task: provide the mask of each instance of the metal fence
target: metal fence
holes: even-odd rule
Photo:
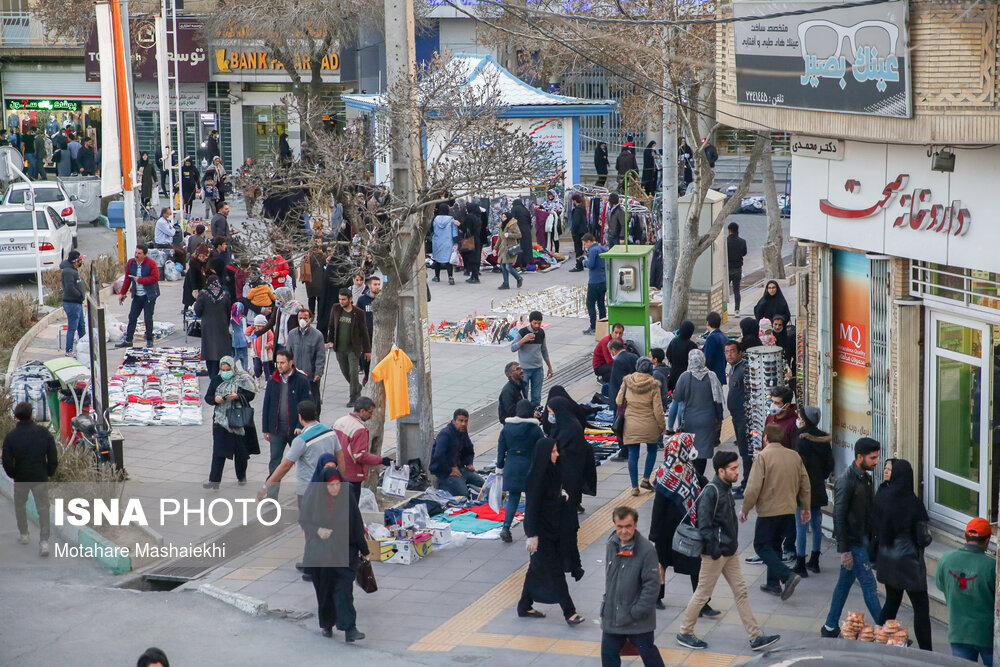
[[[57,46],[76,47],[84,45],[82,40],[65,38],[56,38],[48,34],[42,22],[30,12],[24,11],[2,11],[0,15],[0,48],[17,48]],[[20,0],[8,0],[12,5],[20,8],[26,7],[27,3]]]
[[[889,455],[888,446],[890,442],[890,390],[889,386],[890,358],[889,342],[891,338],[889,310],[891,302],[889,258],[869,258],[870,269],[870,361],[868,376],[868,390],[870,401],[871,436],[882,445],[882,450],[874,476],[876,487],[880,482],[885,463]]]
[[[581,136],[581,157],[592,153],[600,142],[606,142],[612,161],[625,137],[631,135],[637,147],[646,143],[644,132],[641,128],[624,127],[620,113],[616,110],[605,116],[589,116],[580,118]],[[615,91],[610,84],[610,76],[597,68],[587,68],[568,74],[561,81],[560,94],[587,99],[620,101],[622,95],[621,91]],[[587,164],[586,158],[581,158],[581,164]]]

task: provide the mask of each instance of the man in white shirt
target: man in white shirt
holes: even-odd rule
[[[161,211],[160,217],[155,221],[154,242],[155,246],[159,248],[172,248],[175,233],[175,229],[172,216],[172,211],[170,207],[164,207]]]

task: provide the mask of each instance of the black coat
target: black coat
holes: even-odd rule
[[[459,230],[461,239],[470,238],[474,240],[474,247],[470,250],[462,250],[461,253],[465,267],[478,266],[481,262],[481,258],[482,244],[480,239],[482,222],[478,210],[474,213],[468,212],[462,216]]]
[[[342,552],[338,553],[343,547],[344,539],[338,533],[346,518],[349,527],[347,538],[347,551],[349,560],[346,568],[336,567],[337,570],[346,569],[356,571],[361,561],[361,556],[367,556],[369,551],[365,537],[364,524],[356,499],[346,483],[342,483],[341,491],[333,504],[329,504],[325,483],[317,482],[311,484],[303,499],[299,518],[306,540],[303,562],[306,567],[333,567],[331,563],[336,562]],[[329,528],[335,533],[327,539],[321,539],[318,534],[318,528]]]
[[[509,379],[500,393],[498,410],[499,422],[504,425],[506,419],[515,415],[518,401],[528,398],[528,392],[526,383],[517,384]]]
[[[609,395],[613,404],[618,394],[625,377],[636,371],[636,365],[638,361],[638,355],[623,349],[613,360],[609,381]]]
[[[575,508],[583,494],[596,495],[596,464],[592,447],[585,439],[583,430],[576,415],[570,411],[561,414],[557,413],[557,422],[551,427],[551,437],[557,442],[560,455],[558,464],[561,482],[569,497],[569,502]]]
[[[623,176],[629,171],[639,171],[634,150],[634,147],[623,147],[616,160],[616,170],[619,175]]]
[[[791,316],[787,302],[781,291],[779,285],[776,294],[772,296],[767,293],[765,288],[765,293],[757,303],[754,308],[754,316],[758,321],[765,318],[773,321],[775,315],[783,315],[787,324],[790,320]]]
[[[697,527],[704,541],[706,554],[712,556],[717,554],[726,557],[735,555],[738,550],[738,525],[734,499],[730,485],[724,484],[717,474],[710,484],[703,487],[696,502]]]
[[[223,289],[221,295],[214,298],[210,291],[210,284],[218,280],[214,275],[206,283],[206,288],[200,292],[194,306],[195,313],[201,318],[202,333],[201,338],[201,355],[204,360],[217,361],[223,357],[232,354],[232,338],[229,326],[232,302],[229,292]]]
[[[259,440],[255,425],[251,422],[244,430],[244,435],[239,435],[231,432],[217,424],[213,423],[213,455],[231,459],[235,456],[243,457],[260,454]],[[214,407],[217,389],[224,379],[217,375],[210,379],[209,385],[204,398],[205,402]],[[249,402],[253,401],[255,394],[244,389],[239,389],[238,393]]]
[[[865,537],[872,537],[873,531],[872,521],[873,495],[872,482],[870,476],[852,463],[836,480],[833,517],[835,539],[838,553],[847,553],[851,547],[861,546]]]
[[[740,327],[742,334],[740,341],[742,347],[744,351],[748,350],[754,347],[764,346],[759,336],[759,323],[754,317],[745,317],[740,322]]]
[[[700,558],[684,556],[672,550],[672,541],[677,528],[686,516],[687,512],[681,504],[673,501],[660,493],[655,493],[648,539],[655,544],[658,558],[660,565],[664,567],[672,567],[677,574],[697,575],[700,571]]]
[[[594,160],[596,173],[600,175],[607,175],[609,167],[609,158],[607,149],[599,146],[595,149]]]
[[[686,372],[688,365],[688,355],[690,351],[697,348],[697,344],[689,338],[685,339],[678,336],[672,339],[668,345],[665,354],[666,360],[670,367],[668,378],[668,388],[671,392],[675,389],[677,381],[682,373]]]
[[[263,432],[267,434],[276,432],[278,425],[278,412],[282,379],[277,369],[267,381],[263,402],[261,420]],[[294,370],[288,381],[288,413],[289,433],[295,429],[301,428],[297,413],[298,404],[302,401],[311,400],[310,381],[302,372]]]
[[[834,470],[834,463],[831,444],[831,436],[815,427],[807,426],[796,429],[792,439],[792,448],[798,452],[809,476],[811,492],[811,502],[810,509],[814,511],[828,504],[828,499],[825,483]]]
[[[873,505],[876,548],[876,564],[878,581],[895,588],[910,591],[927,591],[927,574],[923,551],[930,542],[930,536],[927,529],[928,515],[923,503],[915,496],[912,466],[905,460],[893,459],[891,479],[882,485],[875,496]]]
[[[586,213],[586,207],[582,204],[574,205],[571,211],[571,217],[570,230],[573,237],[581,237],[590,231]]]
[[[649,193],[654,193],[656,190],[658,171],[655,162],[655,158],[654,154],[656,149],[652,147],[652,141],[651,144],[644,149],[643,157],[642,180],[641,178],[642,187]]]
[[[17,482],[46,482],[56,472],[58,465],[58,453],[54,439],[48,429],[32,422],[18,422],[10,432],[5,436],[2,447],[2,466],[7,475]]]
[[[205,263],[193,255],[189,261],[187,270],[182,288],[182,305],[186,308],[194,305],[196,298],[194,294],[195,291],[201,291],[204,287],[204,273]]]

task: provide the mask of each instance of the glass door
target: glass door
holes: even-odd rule
[[[267,164],[274,161],[277,154],[280,135],[286,132],[288,123],[287,108],[283,106],[269,106],[256,105],[244,107],[243,116],[244,156],[253,157],[259,164]]]
[[[929,508],[942,518],[962,525],[973,516],[986,516],[989,502],[990,470],[989,464],[991,397],[993,354],[990,328],[987,324],[943,313],[929,311],[926,337],[928,341],[927,370],[929,393],[926,448],[927,496]]]

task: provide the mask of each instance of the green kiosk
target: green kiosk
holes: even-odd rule
[[[607,299],[608,323],[622,323],[625,328],[624,339],[633,341],[642,355],[648,355],[650,348],[650,310],[649,281],[650,259],[655,247],[650,245],[630,245],[626,242],[615,246],[600,256],[606,260],[608,286]]]

